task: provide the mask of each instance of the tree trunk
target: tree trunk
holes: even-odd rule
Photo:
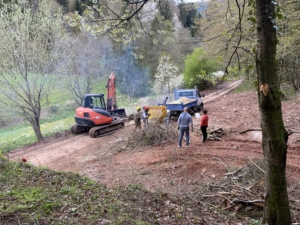
[[[168,93],[170,101],[172,101],[171,93],[171,89],[170,88],[169,81],[168,83]]]
[[[35,118],[29,121],[34,131],[38,141],[39,142],[44,140],[44,138],[41,132],[40,125],[40,123],[39,118]]]
[[[273,0],[256,0],[256,8],[258,43],[258,49],[256,62],[258,78],[258,94],[261,117],[262,138],[264,157],[266,165],[266,175],[265,179],[266,187],[265,205],[264,212],[264,223],[271,225],[287,225],[291,224],[291,220],[285,174],[286,166],[287,143],[288,135],[285,129],[282,116],[281,103],[278,81],[278,76],[276,66],[276,47],[277,43],[275,18],[275,6]]]

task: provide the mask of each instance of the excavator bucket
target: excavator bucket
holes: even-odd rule
[[[150,106],[149,108],[149,112],[150,116],[149,119],[149,123],[154,123],[159,124],[163,123],[165,118],[167,115],[167,111],[166,106]]]
[[[111,112],[112,116],[121,117],[127,117],[126,113],[124,108],[118,108],[120,109],[115,109],[112,111]]]

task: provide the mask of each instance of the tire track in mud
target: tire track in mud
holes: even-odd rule
[[[9,159],[15,161],[21,161],[22,158],[26,158],[27,162],[36,166],[45,166],[51,169],[57,170],[68,171],[74,171],[78,172],[86,160],[90,160],[94,158],[99,146],[101,146],[115,141],[119,138],[123,136],[122,132],[128,133],[132,128],[131,124],[127,124],[124,129],[119,130],[109,135],[98,138],[91,138],[88,133],[85,133],[77,135],[70,134],[67,136],[56,138],[42,142],[34,144],[28,147],[18,149],[7,154]]]

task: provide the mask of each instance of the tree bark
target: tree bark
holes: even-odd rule
[[[271,225],[286,225],[291,224],[291,220],[285,174],[286,166],[287,143],[288,135],[283,122],[278,77],[276,66],[276,47],[277,43],[275,17],[275,6],[273,0],[256,0],[256,11],[258,40],[257,57],[256,62],[258,78],[258,95],[261,118],[262,139],[264,156],[266,167],[266,178],[265,176],[266,189],[264,215],[264,223]]]
[[[25,117],[30,123],[33,129],[38,141],[39,142],[44,140],[44,138],[41,132],[40,125],[40,109],[36,111],[38,111],[39,112],[34,112],[34,117],[25,116]]]
[[[34,131],[38,141],[39,142],[44,140],[43,136],[41,132],[39,121],[38,120],[38,124],[32,125]]]

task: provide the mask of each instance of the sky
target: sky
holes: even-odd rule
[[[210,1],[208,0],[184,0],[185,3],[200,2],[201,2]]]

